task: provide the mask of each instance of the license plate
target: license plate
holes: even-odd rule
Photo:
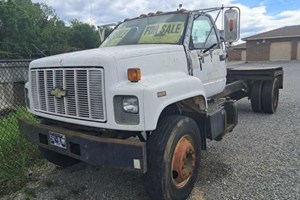
[[[65,135],[58,133],[50,131],[49,132],[50,144],[61,148],[66,149],[66,139]]]

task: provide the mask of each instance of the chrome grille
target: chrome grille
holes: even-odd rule
[[[105,110],[103,68],[67,68],[65,69],[37,69],[31,70],[31,85],[34,111],[68,117],[102,122],[106,120]],[[59,98],[51,95],[51,90],[56,88],[66,90],[66,97]]]

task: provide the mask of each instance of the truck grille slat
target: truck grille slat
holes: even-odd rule
[[[46,91],[48,94],[48,105],[49,103],[48,107],[49,105],[48,109],[50,109],[47,111],[51,112],[55,112],[54,100],[55,96],[54,98],[50,93],[50,89],[54,88],[53,83],[53,73],[52,69],[51,71],[46,70],[46,74],[47,78],[46,83],[47,81],[47,86],[48,90]]]
[[[42,109],[46,109],[47,105],[46,102],[45,87],[44,76],[44,72],[42,71],[38,71],[38,78],[39,76],[38,83],[39,85],[38,90],[40,94],[41,94],[39,98],[40,98],[40,108]]]
[[[72,70],[66,70],[66,89],[68,92],[68,97],[66,102],[67,104],[67,114],[69,115],[76,116],[76,109],[77,111],[76,105],[75,94],[74,77],[74,71]]]
[[[106,121],[104,90],[104,74],[102,68],[71,68],[63,69],[35,69],[31,70],[31,85],[34,111],[55,115],[79,119],[103,122]],[[53,96],[50,92],[55,89],[64,90],[66,91],[66,96],[61,98]]]

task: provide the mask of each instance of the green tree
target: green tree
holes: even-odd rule
[[[75,20],[71,21],[71,26],[66,26],[64,22],[57,16],[53,9],[45,4],[37,3],[32,3],[31,0],[0,0],[0,58],[33,58],[65,52],[76,49],[85,49],[94,48],[99,46],[99,36],[97,31],[94,26]]]
[[[60,20],[56,17],[52,17],[54,18],[49,19],[47,23],[43,29],[40,34],[39,48],[43,49],[46,55],[51,55],[61,53],[68,51],[69,48],[68,39],[70,33],[70,29],[69,28],[65,26],[64,22]]]
[[[34,57],[33,45],[36,46],[40,46],[42,34],[44,30],[47,26],[51,18],[56,18],[52,8],[44,4],[34,4],[29,0],[9,0],[5,2],[0,2],[0,20],[2,21],[2,25],[0,31],[0,47],[2,54],[0,54],[0,57],[10,57],[19,58]]]
[[[75,47],[81,49],[86,49],[95,48],[99,46],[100,42],[98,32],[95,27],[86,23],[83,23],[75,19],[71,21],[69,44],[73,47]]]

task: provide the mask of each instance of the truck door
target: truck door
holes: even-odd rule
[[[203,83],[208,97],[216,94],[221,92],[224,88],[226,83],[226,68],[225,61],[224,57],[225,53],[221,45],[220,40],[213,22],[210,16],[202,14],[194,17],[190,40],[190,50],[192,61],[193,75],[199,78]],[[212,48],[209,50],[207,49]]]

